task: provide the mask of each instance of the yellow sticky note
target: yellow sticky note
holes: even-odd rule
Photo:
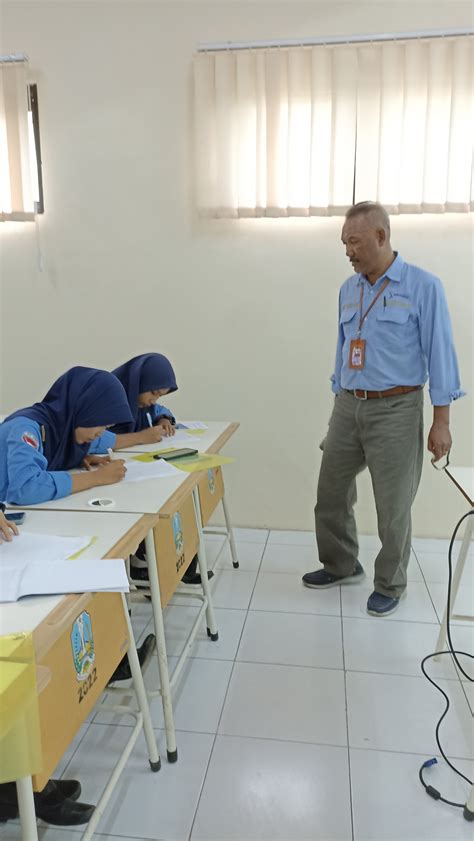
[[[236,459],[215,454],[199,453],[199,454],[178,459],[172,462],[173,466],[183,471],[192,473],[201,471],[205,471],[227,464],[233,463]]]

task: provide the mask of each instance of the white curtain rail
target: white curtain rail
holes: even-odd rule
[[[28,56],[22,52],[17,54],[0,55],[0,63],[28,62]]]
[[[431,38],[444,38],[474,35],[474,28],[451,28],[453,29],[411,31],[348,36],[330,36],[315,38],[268,40],[241,42],[220,42],[197,44],[197,52],[203,52],[233,50],[263,49],[325,45],[348,44],[366,43],[399,40],[407,40]]]

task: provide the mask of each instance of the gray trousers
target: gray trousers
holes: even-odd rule
[[[358,540],[353,508],[357,498],[356,477],[367,465],[371,477],[377,513],[378,532],[382,545],[375,562],[374,590],[389,597],[399,597],[406,588],[407,579],[406,575],[411,545],[411,509],[420,481],[423,458],[423,391],[419,390],[395,397],[360,400],[344,390],[336,398],[323,451],[315,511],[316,536],[320,561],[329,573],[339,576],[347,576],[353,572],[358,556]]]

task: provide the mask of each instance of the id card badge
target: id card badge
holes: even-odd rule
[[[358,339],[351,340],[349,354],[349,368],[359,370],[363,369],[365,364],[365,352],[366,340]]]

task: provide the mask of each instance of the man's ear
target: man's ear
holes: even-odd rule
[[[387,239],[387,235],[386,231],[382,228],[380,228],[376,230],[376,232],[377,240],[379,245],[382,246],[386,244]]]

